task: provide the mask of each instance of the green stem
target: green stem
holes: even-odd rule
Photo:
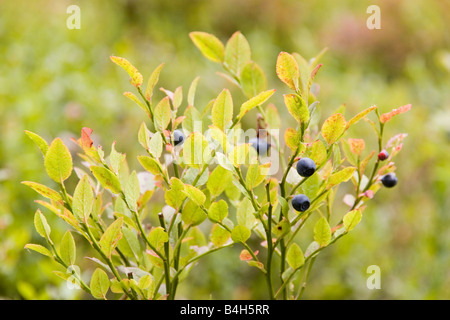
[[[163,260],[164,264],[164,269],[166,288],[166,293],[168,296],[169,301],[170,300],[174,298],[173,297],[171,293],[170,276],[170,263],[169,248],[169,244],[168,242],[164,242],[164,249],[165,259]],[[167,228],[166,230],[163,214],[162,216],[161,212],[158,216],[161,227],[167,232]]]
[[[272,236],[271,232],[272,224],[272,206],[270,196],[269,184],[267,184],[266,187],[267,201],[269,202],[268,215],[268,223],[266,231],[266,235],[268,248],[267,264],[266,268],[267,272],[266,277],[268,286],[269,294],[270,299],[273,300],[274,298],[273,288],[272,281],[272,273],[271,275],[272,270],[271,266],[272,264],[273,250]]]

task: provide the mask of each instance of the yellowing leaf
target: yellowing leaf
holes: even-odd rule
[[[240,119],[249,111],[259,105],[261,105],[265,102],[274,94],[275,90],[275,89],[271,90],[264,91],[248,100],[241,105],[240,112],[238,116],[239,120]]]
[[[200,224],[201,223],[207,218],[206,214],[194,201],[190,200],[184,205],[181,216],[182,221],[187,225],[195,226]]]
[[[297,62],[294,57],[290,54],[286,52],[281,52],[278,56],[276,64],[276,73],[279,79],[287,85],[293,90],[297,91],[299,88],[299,75],[300,77],[299,68]]]
[[[21,183],[31,188],[38,193],[45,197],[55,201],[62,202],[62,198],[60,194],[56,191],[44,185],[35,182],[27,181],[26,181],[21,182]]]
[[[225,63],[229,70],[234,74],[238,76],[241,70],[246,63],[250,60],[251,56],[251,52],[250,47],[245,37],[238,31],[231,36],[226,45],[225,50]]]
[[[346,127],[346,122],[344,116],[340,113],[336,113],[328,118],[324,123],[322,126],[321,131],[322,135],[328,144],[329,145],[330,145],[336,142],[344,132]]]
[[[349,120],[346,126],[346,130],[347,129],[352,125],[359,121],[359,120],[363,118],[369,113],[377,108],[377,106],[372,106],[362,111]]]
[[[27,249],[32,250],[41,254],[47,256],[51,258],[53,258],[53,254],[46,248],[41,245],[37,244],[26,244],[25,247]]]
[[[199,189],[193,186],[189,185],[185,185],[184,191],[183,191],[189,199],[190,199],[196,204],[199,206],[203,205],[206,200],[206,197],[204,193]]]
[[[301,97],[296,94],[287,94],[285,95],[284,96],[284,102],[289,112],[297,121],[303,125],[307,124],[310,118],[309,111],[307,106],[305,102]]]
[[[131,84],[136,87],[140,87],[142,84],[143,80],[143,76],[138,71],[127,59],[120,57],[114,56],[110,56],[110,59],[116,64],[123,68],[129,75],[131,79],[130,80]]]
[[[215,224],[212,228],[211,231],[211,235],[210,237],[211,241],[215,247],[220,247],[224,245],[228,240],[230,237],[231,233],[219,225]]]
[[[218,96],[215,100],[211,111],[212,115],[212,121],[213,125],[214,125],[222,130],[226,129],[232,119],[233,115],[233,103],[231,95],[229,89],[224,89]]]
[[[285,142],[288,147],[293,151],[297,150],[300,144],[300,136],[298,132],[295,129],[291,128],[287,128],[284,135]]]
[[[35,214],[34,219],[34,225],[36,230],[43,238],[47,239],[51,243],[50,235],[51,231],[51,229],[47,222],[46,218],[45,217],[39,209],[38,209]]]
[[[144,169],[155,175],[158,175],[163,173],[163,170],[159,161],[148,156],[138,156],[138,160]]]
[[[67,179],[71,174],[73,168],[72,159],[70,152],[63,142],[60,138],[56,138],[51,144],[47,151],[45,155],[44,164],[47,173],[51,179],[58,183],[61,183]]]
[[[249,150],[249,144],[240,144],[242,145],[235,146],[227,156],[228,161],[235,167],[239,167],[241,164],[245,164],[247,159],[247,157]]]
[[[211,34],[204,32],[191,32],[189,35],[194,44],[201,52],[206,58],[214,62],[224,62],[225,49],[223,44],[218,38]]]
[[[103,187],[110,190],[111,192],[115,194],[119,194],[121,191],[121,187],[120,182],[116,175],[111,171],[104,167],[96,166],[91,166],[90,169],[93,174]]]

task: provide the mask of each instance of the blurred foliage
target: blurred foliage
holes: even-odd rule
[[[296,51],[309,58],[325,47],[329,48],[319,75],[321,108],[328,114],[344,103],[348,115],[376,103],[383,113],[408,102],[414,106],[411,112],[390,122],[385,136],[408,132],[403,151],[397,159],[399,184],[395,189],[380,191],[366,210],[362,222],[352,234],[318,257],[304,297],[308,299],[450,299],[450,263],[450,161],[450,39],[449,28],[450,2],[434,0],[376,1],[381,9],[381,30],[367,30],[366,25],[368,2],[355,0],[332,1],[260,0],[205,1],[157,0],[78,1],[81,11],[81,30],[69,30],[66,25],[68,1],[45,0],[37,1],[0,1],[0,260],[0,297],[16,299],[66,299],[84,298],[80,290],[69,290],[51,271],[54,266],[46,259],[22,249],[26,243],[40,241],[33,230],[33,215],[37,206],[33,201],[38,196],[21,184],[24,179],[49,183],[43,168],[40,153],[24,133],[25,129],[38,133],[49,140],[57,136],[65,137],[68,146],[74,146],[68,138],[78,135],[83,126],[94,128],[94,143],[109,146],[114,136],[118,147],[132,159],[139,148],[135,144],[138,127],[145,115],[121,94],[129,85],[121,72],[108,61],[111,54],[127,57],[146,75],[162,62],[166,62],[160,84],[171,91],[181,84],[186,91],[194,76],[201,75],[198,91],[201,106],[216,96],[222,86],[230,87],[236,100],[244,100],[243,95],[215,73],[215,66],[202,58],[187,36],[190,31],[206,31],[225,39],[239,29],[250,42],[254,58],[268,74],[269,88],[284,90],[275,75],[275,60],[280,51]],[[235,299],[264,298],[265,281],[258,273],[235,261],[236,250],[225,249],[218,260],[213,255],[202,261],[195,274],[180,287],[180,299],[186,291],[194,298]],[[368,290],[366,268],[374,264],[381,267],[381,290]],[[353,136],[362,136],[375,145],[375,137],[369,124],[361,123],[353,129]],[[66,225],[50,219],[53,228],[62,235]],[[341,199],[345,193],[342,189],[336,200],[336,210],[345,209]],[[282,94],[273,99],[282,113]]]

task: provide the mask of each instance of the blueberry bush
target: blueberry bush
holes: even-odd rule
[[[274,71],[288,93],[283,94],[284,106],[276,106],[269,101],[279,92],[267,88],[267,77],[262,68],[252,58],[250,45],[242,33],[236,31],[225,44],[211,33],[191,32],[189,37],[204,57],[222,68],[218,74],[240,89],[246,98],[237,106],[229,88],[225,88],[202,109],[196,102],[197,88],[200,78],[196,76],[186,92],[181,86],[172,91],[160,87],[165,96],[156,102],[153,94],[165,65],[159,65],[144,82],[144,76],[125,58],[113,56],[109,59],[128,73],[133,90],[124,92],[124,96],[141,108],[147,119],[137,126],[136,135],[142,148],[137,160],[141,166],[137,167],[117,147],[112,137],[107,137],[111,146],[106,153],[102,145],[95,145],[94,128],[82,127],[80,137],[73,140],[79,151],[76,162],[62,138],[56,138],[49,143],[36,133],[29,131],[24,132],[39,148],[43,156],[43,167],[53,182],[49,186],[30,181],[22,182],[43,197],[35,202],[65,222],[68,231],[60,238],[55,238],[45,213],[38,208],[34,216],[35,229],[47,245],[28,243],[26,248],[47,256],[55,262],[55,274],[72,285],[79,287],[97,299],[115,298],[130,299],[176,299],[178,288],[206,255],[220,260],[222,255],[215,253],[230,247],[240,247],[240,253],[235,259],[262,273],[267,283],[266,299],[302,299],[313,263],[322,251],[350,233],[362,220],[366,206],[382,186],[390,188],[397,184],[394,159],[402,147],[402,142],[406,135],[401,133],[387,139],[383,136],[385,126],[393,117],[411,109],[410,103],[382,114],[374,104],[345,119],[343,105],[321,122],[317,110],[329,108],[319,102],[320,91],[316,79],[324,66],[320,63],[325,50],[308,60],[298,53],[279,52]],[[365,150],[365,139],[351,137],[348,130],[362,121],[369,123],[378,146],[378,150]],[[88,272],[82,271],[78,265],[77,244],[83,241],[91,248],[87,256],[96,266]],[[317,217],[308,246],[302,248],[298,241],[308,219],[313,216]],[[347,190],[343,200],[349,208],[343,212],[336,210],[334,204],[338,188]],[[284,127],[279,114],[279,108],[285,108],[295,121],[296,127]],[[244,128],[241,120],[254,114],[253,109],[257,112],[253,128]],[[65,182],[72,174],[78,178],[75,188],[70,191]],[[149,203],[164,200],[161,210],[149,210]]]

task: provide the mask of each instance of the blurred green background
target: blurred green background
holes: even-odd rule
[[[25,243],[42,241],[33,228],[33,215],[38,206],[32,201],[39,196],[19,182],[25,180],[52,184],[44,171],[41,153],[24,134],[24,129],[36,132],[50,141],[58,135],[67,140],[78,135],[83,126],[94,128],[94,141],[108,150],[113,139],[117,141],[117,148],[131,159],[141,150],[137,143],[137,130],[144,117],[144,113],[121,94],[132,89],[124,72],[110,62],[110,54],[126,57],[147,77],[158,64],[166,62],[159,84],[170,91],[182,84],[185,92],[195,76],[201,75],[196,102],[201,109],[225,87],[231,87],[236,106],[244,97],[239,91],[216,74],[218,66],[204,59],[187,36],[190,31],[207,31],[225,41],[238,29],[246,36],[252,48],[252,59],[262,66],[268,77],[269,88],[278,88],[277,94],[272,100],[286,119],[281,93],[287,92],[275,75],[275,62],[279,51],[298,52],[308,58],[329,47],[317,80],[321,90],[319,96],[323,118],[329,115],[343,103],[347,105],[346,116],[351,116],[375,103],[383,113],[410,102],[414,109],[388,122],[385,132],[387,138],[398,133],[409,133],[402,151],[396,160],[399,185],[392,190],[382,189],[364,212],[363,221],[353,233],[322,253],[316,261],[304,299],[450,299],[450,293],[450,39],[450,1],[410,0],[396,1],[326,0],[306,1],[284,0],[170,0],[65,1],[59,0],[17,1],[0,1],[0,299],[86,299],[81,290],[68,290],[64,282],[51,273],[55,265],[49,259],[24,250]],[[201,261],[181,286],[178,298],[208,299],[235,299],[266,298],[264,277],[236,258],[236,251],[225,249],[218,258],[214,254]],[[381,10],[381,30],[370,30],[366,28],[367,6],[377,4]],[[69,30],[66,26],[67,6],[77,4],[81,10],[81,30]],[[366,139],[367,147],[375,147],[375,137],[367,123],[361,122],[350,132],[354,137]],[[368,290],[366,268],[377,264],[381,270],[381,290]],[[65,224],[47,214],[57,238],[66,228]],[[343,208],[341,191],[336,200],[337,210]],[[305,235],[303,249],[312,239]],[[83,241],[78,241],[79,251],[83,251]],[[79,252],[80,265],[86,263]]]

